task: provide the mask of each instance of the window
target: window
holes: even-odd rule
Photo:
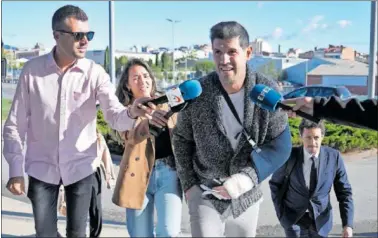
[[[350,97],[352,96],[350,92],[347,88],[343,87],[340,87],[337,89],[338,95],[341,99],[345,99]]]
[[[324,97],[329,97],[336,94],[335,90],[333,88],[317,87],[313,87],[308,89],[306,96],[313,97],[319,96]]]
[[[301,88],[303,89],[299,89],[292,92],[286,95],[285,98],[291,98],[302,97],[306,95],[307,89],[305,88]]]

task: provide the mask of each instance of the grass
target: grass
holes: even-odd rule
[[[11,100],[2,98],[1,101],[1,113],[2,121],[6,120],[8,116],[12,101]]]

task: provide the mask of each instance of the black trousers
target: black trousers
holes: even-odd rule
[[[33,213],[35,223],[36,235],[38,237],[58,237],[57,226],[57,203],[60,185],[46,183],[30,176],[29,177],[28,196],[32,203]],[[94,173],[71,185],[65,186],[65,190],[67,209],[67,218],[66,237],[86,237],[86,225],[92,194],[93,186],[96,174]]]
[[[102,188],[101,175],[101,171],[99,167],[94,175],[94,181],[92,189],[92,195],[90,203],[89,211],[90,225],[90,237],[99,237],[100,234],[102,229],[102,211],[101,196]]]
[[[309,212],[306,212],[300,219],[297,224],[294,225],[288,229],[285,229],[286,238],[287,237],[296,237],[319,238],[323,238],[317,233],[315,222]]]

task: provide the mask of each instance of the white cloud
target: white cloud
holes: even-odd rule
[[[341,20],[336,23],[342,28],[346,28],[346,27],[351,25],[352,22],[348,20]]]
[[[328,25],[324,23],[321,25],[321,29],[327,29],[328,27]]]
[[[259,1],[257,3],[257,7],[261,9],[263,7],[264,3],[265,2]]]
[[[309,32],[313,31],[317,29],[321,26],[320,22],[324,19],[324,16],[322,15],[318,15],[314,16],[314,17],[310,19],[309,23],[303,28],[303,32]]]
[[[283,29],[279,27],[276,27],[272,34],[273,38],[278,39],[282,36],[283,32]]]

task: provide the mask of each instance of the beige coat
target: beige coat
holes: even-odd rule
[[[124,140],[125,148],[121,164],[112,199],[113,203],[121,207],[135,209],[141,209],[142,207],[150,176],[152,170],[155,162],[155,137],[150,134],[148,119],[144,118],[138,118],[132,130],[120,133]],[[172,139],[172,130],[176,123],[176,113],[168,119],[168,127]],[[164,104],[161,108],[168,109],[168,105]]]

